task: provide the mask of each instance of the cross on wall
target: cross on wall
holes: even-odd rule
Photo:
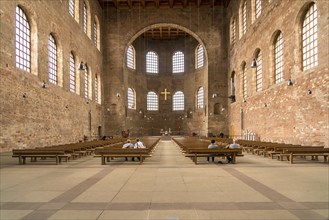
[[[163,93],[162,91],[161,94],[163,94],[165,96],[165,100],[167,100],[167,95],[169,95],[171,93],[166,90],[168,89],[165,89]]]

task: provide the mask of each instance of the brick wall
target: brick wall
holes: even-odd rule
[[[92,75],[92,85],[96,74],[102,79],[102,54],[93,44],[91,40],[82,30],[82,15],[80,15],[80,24],[68,14],[68,1],[2,1],[0,5],[1,19],[1,33],[0,37],[1,47],[0,71],[1,75],[0,86],[1,95],[0,128],[1,132],[0,145],[0,151],[7,151],[13,148],[26,148],[68,143],[77,142],[83,139],[85,134],[89,139],[98,136],[98,127],[102,126],[102,107],[94,101],[95,94],[92,86],[92,100],[85,100],[84,95],[84,87],[83,74],[76,70],[80,77],[78,94],[69,91],[69,57],[72,50],[76,57],[76,67],[81,60],[88,63],[89,71]],[[23,9],[31,23],[32,49],[31,57],[32,61],[31,74],[15,67],[15,11],[17,4]],[[59,85],[54,85],[48,81],[48,37],[51,32],[55,36],[58,48],[58,72],[61,79]],[[96,13],[98,18],[102,18],[101,9],[96,1],[90,1],[91,15],[91,23]],[[41,87],[43,79],[46,83],[46,88]]]
[[[273,1],[269,3],[263,1],[262,11],[261,15],[252,25],[250,15],[247,19],[248,26],[246,35],[241,37],[234,46],[229,48],[230,66],[228,75],[235,71],[237,75],[237,102],[229,104],[230,117],[229,121],[231,134],[242,136],[247,130],[254,133],[262,140],[308,145],[323,145],[328,146],[328,87],[329,83],[328,64],[328,5],[327,1],[316,1],[318,12],[318,21],[319,65],[306,71],[302,71],[301,64],[301,49],[299,35],[300,18],[310,1]],[[273,84],[273,73],[271,44],[274,33],[281,29],[284,39],[284,79],[282,83]],[[249,68],[256,48],[262,51],[263,65],[263,90],[256,93],[255,84],[255,69]],[[248,96],[245,103],[242,98],[241,65],[242,61],[246,62],[248,83],[247,90]],[[239,7],[238,1],[233,1],[228,10],[228,16],[236,15]],[[294,82],[292,86],[286,85],[289,78]],[[228,82],[230,92],[230,76]],[[250,10],[250,4],[247,9]]]

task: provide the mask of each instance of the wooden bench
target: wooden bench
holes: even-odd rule
[[[220,148],[214,149],[208,149],[208,145],[210,144],[210,139],[203,139],[184,137],[178,137],[180,138],[175,138],[173,139],[182,150],[182,151],[185,155],[187,157],[191,158],[194,163],[197,164],[197,158],[200,157],[211,157],[215,156],[224,157],[232,157],[232,163],[236,163],[236,157],[241,156],[243,156],[242,151],[242,149],[225,149],[225,147],[228,143],[226,142],[230,142],[230,140],[226,140],[223,142],[216,142],[219,147]]]
[[[232,159],[231,163],[236,163],[236,157],[239,156],[243,156],[242,151],[242,149],[208,149],[201,148],[197,149],[189,149],[188,153],[184,156],[191,157],[192,159],[195,164],[198,164],[197,159],[199,157],[231,157]]]
[[[43,158],[41,159],[51,158],[55,158],[56,163],[57,165],[61,163],[62,159],[64,159],[66,163],[71,156],[70,154],[67,154],[63,151],[50,150],[38,149],[13,149],[12,152],[13,153],[12,157],[18,157],[19,159],[19,164],[26,164],[26,158],[31,158],[31,162],[37,162],[37,158]]]
[[[304,147],[300,148],[290,148],[286,149],[281,153],[278,155],[278,159],[279,159],[282,161],[284,157],[287,157],[287,160],[290,161],[290,164],[293,164],[293,158],[296,156],[300,156],[304,157],[308,156],[312,156],[312,158],[322,156],[324,157],[324,161],[327,162],[328,160],[329,152],[329,148],[325,148],[309,147]]]
[[[99,148],[95,150],[95,157],[101,157],[101,164],[104,165],[112,159],[114,158],[129,157],[136,157],[140,159],[140,164],[142,164],[146,157],[151,157],[155,147],[158,142],[159,142],[160,138],[154,137],[142,137],[141,140],[147,148],[127,149],[122,149],[122,143],[119,143],[108,146],[103,148]]]
[[[95,154],[96,157],[101,157],[101,164],[105,166],[106,162],[110,162],[111,157],[112,158],[123,157],[138,157],[140,160],[140,164],[142,164],[146,157],[150,157],[153,155],[150,153],[150,149],[125,149],[111,148],[108,148],[104,149],[96,149]]]

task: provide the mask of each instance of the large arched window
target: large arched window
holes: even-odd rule
[[[126,59],[126,63],[127,67],[134,70],[135,68],[135,50],[133,46],[131,45],[130,44],[127,50]]]
[[[95,16],[94,29],[94,42],[97,49],[100,50],[100,24],[99,20],[97,16]]]
[[[235,45],[236,41],[236,18],[232,18],[231,27],[231,44],[232,46]]]
[[[248,98],[247,97],[247,75],[246,64],[247,63],[243,62],[242,67],[242,94],[244,99]]]
[[[90,74],[88,70],[87,65],[86,68],[84,70],[84,95],[86,99],[87,99],[91,98],[89,96],[89,94],[90,81],[89,78],[90,78],[89,74]]]
[[[232,101],[236,100],[235,99],[236,91],[236,75],[234,71],[233,71],[231,75],[231,95],[235,97],[233,98],[232,96]]]
[[[261,51],[259,51],[256,57],[257,64],[256,69],[256,90],[257,92],[262,90],[262,56]]]
[[[70,77],[70,91],[75,93],[76,91],[76,74],[75,63],[75,59],[73,54],[71,51],[70,56],[70,75],[69,73]]]
[[[318,35],[317,28],[318,24],[317,19],[317,9],[316,4],[312,3],[309,7],[309,8],[304,17],[302,25],[302,49],[303,71],[307,70],[314,67],[318,65]]]
[[[184,110],[184,105],[185,107],[184,100],[184,93],[182,91],[178,91],[174,93],[173,98],[173,110],[175,111]]]
[[[202,87],[200,87],[197,92],[197,106],[198,110],[200,108],[204,108],[204,88]]]
[[[247,2],[248,1],[244,0],[242,7],[242,34],[243,36],[246,32],[247,28]]]
[[[157,111],[158,109],[158,97],[156,93],[152,91],[150,91],[149,93],[148,91],[147,98],[147,110],[150,111]]]
[[[84,1],[83,6],[83,28],[84,34],[85,32],[90,39],[91,36],[90,26],[91,22],[90,19],[90,14],[88,2]]]
[[[16,63],[16,67],[28,72],[31,72],[31,40],[30,25],[28,21],[27,17],[21,8],[17,6],[16,9],[16,34],[15,41]]]
[[[158,65],[158,56],[155,52],[151,51],[149,51],[146,55],[146,72],[149,73],[157,73],[159,72]]]
[[[100,87],[100,80],[98,75],[96,73],[95,76],[94,88],[95,92],[95,102],[99,104],[100,104],[100,99],[101,101],[100,96],[100,90],[101,92]]]
[[[173,56],[172,63],[173,61],[173,73],[180,73],[184,72],[184,53],[180,51],[176,52],[175,52]]]
[[[275,79],[275,83],[277,84],[283,81],[283,77],[284,57],[284,46],[283,35],[281,31],[277,36],[274,43],[274,61]]]
[[[69,14],[73,17],[75,17],[75,0],[69,0]]]
[[[262,10],[262,1],[260,0],[255,0],[255,14],[257,19],[261,14]]]
[[[93,42],[95,47],[97,48],[97,44],[98,34],[98,25],[95,19],[94,23],[93,28],[94,26],[93,31]]]
[[[204,66],[204,49],[202,45],[201,44],[197,46],[196,53],[196,69],[200,68]]]
[[[135,103],[136,97],[135,92],[132,88],[128,88],[127,94],[128,108],[129,109],[136,109],[136,101]]]
[[[54,38],[50,33],[48,40],[48,74],[49,82],[54,83],[52,84],[57,84],[58,80],[57,73],[57,46]]]

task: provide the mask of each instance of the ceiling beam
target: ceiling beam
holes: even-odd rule
[[[186,8],[187,6],[187,4],[188,0],[183,0],[183,7]]]
[[[145,7],[146,3],[145,5],[145,0],[141,0],[141,4],[144,9]]]
[[[132,7],[132,1],[131,0],[127,0],[128,5],[131,10]]]
[[[173,8],[173,0],[169,0],[169,4],[170,8]]]
[[[118,10],[118,4],[117,0],[113,0],[113,3],[116,9],[117,8]]]

